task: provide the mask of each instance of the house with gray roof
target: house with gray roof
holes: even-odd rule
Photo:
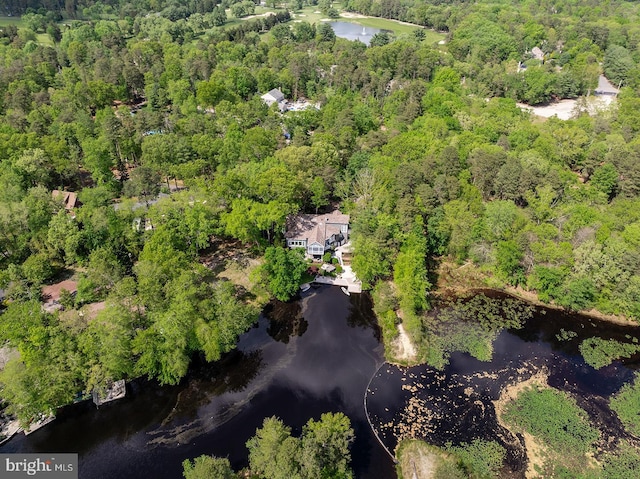
[[[318,258],[326,252],[335,248],[347,242],[349,231],[349,215],[342,214],[338,209],[330,213],[317,215],[307,214],[292,215],[287,220],[285,237],[289,248],[304,248],[307,255]]]
[[[604,75],[600,75],[598,81],[598,86],[595,91],[595,95],[608,95],[615,96],[619,93],[619,89],[614,86]]]
[[[533,47],[531,51],[531,55],[537,60],[541,61],[542,63],[544,60],[544,53],[540,48],[536,46],[537,47]]]
[[[267,105],[269,107],[275,103],[276,103],[281,111],[285,108],[285,104],[286,102],[284,94],[278,89],[272,89],[267,93],[261,96],[261,98]]]

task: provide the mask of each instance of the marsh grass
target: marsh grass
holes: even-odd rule
[[[580,342],[579,349],[586,363],[597,369],[610,365],[613,361],[624,358],[628,358],[640,352],[640,344],[623,343],[613,339],[604,339],[597,337],[593,337]]]
[[[640,373],[636,373],[634,381],[623,386],[617,394],[610,399],[610,407],[618,416],[628,431],[637,436],[640,436]]]
[[[506,423],[512,426],[515,432],[527,432],[545,444],[549,452],[549,457],[545,467],[549,469],[545,474],[556,474],[552,471],[571,471],[575,473],[584,470],[587,453],[593,452],[594,446],[600,435],[599,431],[590,424],[585,411],[578,407],[574,399],[565,393],[550,388],[530,387],[519,394],[515,401],[511,402],[506,405],[503,418]]]
[[[422,344],[421,350],[424,360],[430,365],[440,369],[445,367],[452,352],[465,352],[482,361],[491,361],[493,354],[493,342],[501,331],[508,328],[517,329],[521,328],[526,320],[532,317],[534,310],[533,306],[518,300],[509,298],[503,299],[490,298],[481,293],[468,298],[459,298],[448,301],[434,310],[425,318],[426,340]]]

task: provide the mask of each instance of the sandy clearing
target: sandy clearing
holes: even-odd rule
[[[265,17],[277,14],[274,12],[270,11],[262,14],[258,14],[252,15],[245,17],[243,17],[243,20],[248,20],[261,17]]]
[[[523,103],[517,103],[517,106],[524,110],[532,112],[534,115],[545,118],[549,118],[556,116],[562,120],[568,120],[576,116],[581,110],[585,110],[589,115],[593,115],[609,107],[615,100],[615,96],[603,95],[593,96],[585,98],[561,100],[544,106],[530,106]]]
[[[399,334],[395,341],[397,348],[398,352],[397,357],[402,360],[411,361],[415,360],[416,354],[416,350],[414,345],[405,330],[402,324],[400,324],[397,326]]]
[[[410,364],[414,362],[417,356],[417,352],[415,346],[406,332],[402,323],[397,325],[398,335],[391,343],[392,352],[392,356],[396,361]],[[403,316],[402,311],[398,310],[396,313],[402,322]]]
[[[551,104],[543,106],[530,106],[523,103],[517,103],[517,106],[524,110],[527,110],[533,113],[534,115],[546,118],[550,118],[556,115],[559,119],[568,120],[574,116],[574,112],[577,101],[575,100],[562,100]]]

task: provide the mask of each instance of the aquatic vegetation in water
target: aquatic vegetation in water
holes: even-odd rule
[[[556,339],[559,341],[569,341],[573,339],[578,336],[577,332],[570,330],[566,330],[562,327],[557,335],[556,333]]]
[[[628,358],[640,351],[640,344],[623,343],[613,339],[604,339],[597,337],[592,337],[581,342],[579,349],[586,363],[596,369],[609,365],[614,361],[623,358]]]
[[[465,352],[482,361],[491,361],[493,353],[493,342],[501,331],[506,328],[520,329],[526,320],[532,317],[535,307],[521,301],[511,298],[501,299],[491,298],[483,294],[479,294],[469,298],[461,298],[446,304],[433,312],[426,320],[427,338],[427,346],[424,352],[424,359],[429,365],[441,369],[447,364],[450,354],[456,351]]]

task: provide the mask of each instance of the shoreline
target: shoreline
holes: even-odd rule
[[[640,323],[630,318],[620,315],[606,314],[595,309],[576,311],[572,311],[553,303],[546,303],[540,300],[535,292],[525,290],[520,287],[513,287],[509,286],[499,287],[488,284],[489,277],[469,262],[459,266],[444,260],[437,268],[438,281],[435,285],[435,289],[429,292],[432,297],[441,298],[452,296],[461,297],[478,293],[482,291],[491,291],[508,295],[512,297],[526,302],[532,305],[569,314],[575,314],[606,323],[622,326],[640,327]],[[410,357],[403,354],[398,344],[402,342],[402,331],[398,328],[398,337],[391,342],[395,346],[392,351],[385,348],[384,356],[387,363],[402,367],[412,367],[426,363],[416,354]],[[403,338],[410,341],[414,349],[414,353],[418,352],[420,345],[413,342],[412,338]],[[402,318],[398,311],[394,311],[401,320]]]
[[[502,292],[523,300],[535,305],[559,311],[577,314],[609,323],[628,326],[640,326],[640,322],[624,316],[604,313],[593,308],[588,310],[572,311],[554,303],[546,303],[540,300],[537,293],[518,287],[489,285],[490,277],[478,269],[473,263],[469,262],[459,266],[447,261],[442,261],[437,268],[438,281],[432,294],[439,296],[450,292],[458,295],[472,293],[480,289]]]
[[[537,294],[533,292],[525,290],[519,287],[506,287],[502,289],[490,288],[497,291],[501,291],[533,304],[539,306],[554,310],[577,314],[609,323],[627,326],[636,326],[640,327],[640,323],[632,319],[619,315],[607,314],[595,309],[576,311],[572,311],[553,303],[546,303],[540,300]]]
[[[369,16],[358,13],[353,12],[341,11],[340,13],[340,17],[350,19],[379,19],[391,21],[402,25],[415,27],[418,28],[425,28],[424,26],[417,24],[402,21],[394,19],[391,19],[383,17]],[[428,29],[438,33],[443,33],[437,31],[434,29]]]

